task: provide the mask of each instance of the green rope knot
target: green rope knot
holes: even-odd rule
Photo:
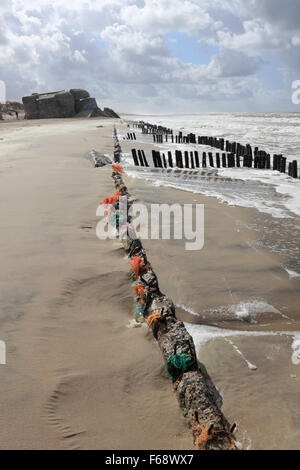
[[[168,376],[174,380],[174,376],[169,372],[169,365],[171,364],[174,368],[179,370],[183,372],[183,373],[187,371],[188,368],[194,364],[194,360],[190,354],[171,354],[167,360],[166,365],[166,370],[168,374]]]

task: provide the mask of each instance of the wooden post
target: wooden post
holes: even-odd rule
[[[140,164],[140,166],[144,166],[144,163],[142,153],[139,149],[138,151],[138,156]]]
[[[171,151],[168,151],[168,161],[169,167],[173,168],[173,164],[172,155]]]
[[[225,168],[227,167],[226,162],[226,154],[224,153],[222,153],[222,167]]]
[[[217,168],[220,168],[221,166],[220,158],[220,154],[218,153],[216,153],[216,162]]]
[[[203,152],[202,161],[202,168],[206,168],[207,167],[206,152]]]
[[[184,152],[185,158],[185,168],[189,168],[189,156],[188,151],[186,151]]]
[[[163,165],[161,156],[159,151],[157,151],[157,158],[158,166],[159,168],[163,168]]]
[[[149,167],[148,161],[147,161],[144,150],[140,151],[142,152],[142,156],[144,161],[144,166]]]
[[[191,163],[191,168],[194,169],[195,169],[194,159],[192,150],[190,153]]]
[[[195,160],[196,168],[199,168],[200,166],[199,160],[199,156],[198,151],[195,151]]]
[[[177,150],[176,153],[176,166],[179,168],[183,168],[183,165],[182,152]]]
[[[157,159],[157,152],[154,150],[152,150],[153,163],[155,168],[159,167],[158,166]]]
[[[210,151],[208,154],[209,158],[210,166],[213,167],[214,167],[213,155]]]
[[[287,158],[282,156],[281,155],[280,166],[280,171],[281,173],[285,173],[286,171],[286,164]]]
[[[235,154],[233,153],[230,154],[231,167],[235,167]]]
[[[297,162],[295,159],[292,163],[292,177],[294,178],[298,178],[298,173]]]
[[[132,149],[132,154],[135,166],[139,166],[139,163],[136,150],[134,149]]]
[[[167,164],[165,154],[163,153],[162,155],[164,168],[167,168]]]

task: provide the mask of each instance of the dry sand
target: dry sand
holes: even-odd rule
[[[113,120],[94,119],[85,121],[78,120],[21,122],[1,125],[0,148],[1,235],[0,244],[2,267],[0,278],[1,288],[0,338],[8,343],[7,366],[1,366],[0,448],[62,449],[66,448],[127,449],[191,449],[192,442],[166,375],[158,347],[145,329],[127,329],[132,315],[133,303],[124,253],[117,241],[100,242],[95,235],[97,204],[114,191],[109,169],[95,169],[83,156],[87,150],[94,149],[104,153],[112,153]],[[185,251],[181,241],[144,241],[149,257],[159,277],[162,290],[177,302],[199,312],[206,308],[240,302],[245,296],[261,296],[277,307],[286,305],[294,324],[288,326],[280,315],[266,318],[277,329],[299,328],[296,309],[299,304],[297,279],[291,283],[280,267],[281,260],[265,250],[258,251],[248,246],[254,235],[244,228],[237,229],[236,220],[251,223],[252,211],[224,206],[213,199],[174,190],[158,188],[131,178],[126,178],[130,191],[143,202],[205,202],[205,249],[198,253]],[[295,409],[299,410],[299,370],[290,363],[291,339],[285,337],[279,345],[284,354],[276,355],[278,340],[240,337],[233,340],[259,368],[256,372],[250,371],[243,360],[226,340],[217,340],[204,346],[200,357],[224,398],[224,410],[228,418],[240,425],[239,438],[247,445],[249,440],[253,448],[299,448],[299,426]],[[208,319],[206,323],[243,330],[249,327],[230,319]],[[196,317],[180,310],[183,320],[199,323]],[[254,329],[269,329],[255,324]]]
[[[0,338],[7,344],[7,366],[0,366],[1,399],[0,412],[0,449],[57,449],[74,448],[117,449],[190,448],[191,441],[168,380],[162,371],[163,367],[159,350],[145,329],[127,329],[133,305],[124,253],[116,242],[99,242],[95,234],[97,205],[106,196],[114,192],[109,169],[97,170],[83,156],[87,150],[94,149],[107,153],[112,151],[113,120],[92,119],[88,120],[54,120],[1,124],[0,148],[1,254],[1,289]]]

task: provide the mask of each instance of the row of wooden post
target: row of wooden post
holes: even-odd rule
[[[289,176],[293,177],[294,178],[298,178],[298,174],[297,161],[295,160],[291,162],[289,162],[288,172]]]
[[[136,140],[136,135],[133,131],[133,133],[127,133],[127,139],[130,140]]]
[[[149,165],[146,158],[144,150],[138,150],[132,149],[132,154],[135,166],[149,167]]]
[[[141,128],[143,133],[149,133],[153,135],[153,143],[159,143],[170,142],[178,144],[193,144],[204,145],[216,148],[226,153],[222,153],[222,158],[217,152],[215,160],[215,165],[211,153],[208,153],[209,165],[212,167],[240,167],[242,158],[243,167],[263,169],[272,169],[286,174],[287,164],[287,158],[282,155],[273,155],[273,166],[271,163],[271,155],[257,147],[253,150],[250,144],[245,145],[220,138],[209,136],[197,136],[192,133],[184,136],[181,130],[178,135],[174,135],[173,130],[168,128],[147,123],[140,121],[132,124],[134,127]],[[186,157],[189,152],[184,152],[184,166],[182,158],[176,149],[176,166],[180,168],[200,168],[197,164],[199,160],[198,152],[190,152],[190,157]],[[153,159],[157,164],[158,167],[173,167],[172,157],[168,151],[168,158],[164,154],[160,157],[154,157]],[[297,160],[288,163],[288,175],[294,178],[298,178]],[[207,168],[205,151],[202,160],[202,167]],[[163,164],[166,160],[166,166]]]
[[[142,133],[145,134],[172,134],[173,130],[169,128],[159,125],[159,126],[148,123],[146,123],[143,121],[138,121],[140,122],[135,122],[131,123],[132,127],[142,129]]]
[[[212,152],[203,152],[201,162],[198,151],[183,151],[176,150],[174,157],[171,151],[164,153],[158,151],[152,150],[153,163],[155,168],[179,168],[194,169],[211,167],[222,168],[231,168],[235,167],[240,168],[241,166],[250,168],[271,169],[271,158],[269,154],[265,155],[261,154],[254,157],[249,155],[242,157],[233,153],[216,153],[214,157]],[[149,165],[144,150],[140,150],[132,149],[132,154],[135,166],[140,166],[149,167]],[[281,155],[274,155],[273,160],[273,170],[277,170],[284,173],[286,169],[286,158]],[[289,175],[298,178],[297,161],[293,161],[289,166]]]

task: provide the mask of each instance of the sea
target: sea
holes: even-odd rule
[[[189,178],[186,174],[181,174],[175,171],[163,170],[154,174],[152,170],[140,170],[132,167],[133,163],[131,153],[124,153],[123,162],[128,168],[129,174],[153,181],[157,186],[161,185],[175,188],[216,198],[220,201],[229,205],[252,208],[263,214],[271,215],[271,223],[269,227],[265,226],[261,243],[275,251],[289,255],[289,259],[287,269],[290,276],[300,277],[300,259],[298,246],[300,238],[300,180],[273,170],[241,168],[224,168],[207,172],[199,172],[199,178],[193,175]],[[151,124],[161,125],[173,129],[175,135],[180,131],[184,134],[193,133],[197,135],[211,136],[250,145],[266,151],[271,155],[281,154],[287,158],[287,162],[297,160],[300,177],[300,113],[265,114],[241,113],[204,113],[195,115],[165,115],[122,116],[127,122],[142,120]],[[207,146],[174,144],[169,143],[159,144],[160,151],[190,150],[198,150],[201,160],[201,151],[212,152],[214,156],[218,150]],[[138,133],[138,141],[147,144],[153,143],[152,136]],[[146,154],[150,167],[153,167],[151,152],[149,149]],[[272,236],[272,247],[269,243],[267,235],[276,232],[276,242]],[[261,230],[260,224],[251,226],[253,230]]]

